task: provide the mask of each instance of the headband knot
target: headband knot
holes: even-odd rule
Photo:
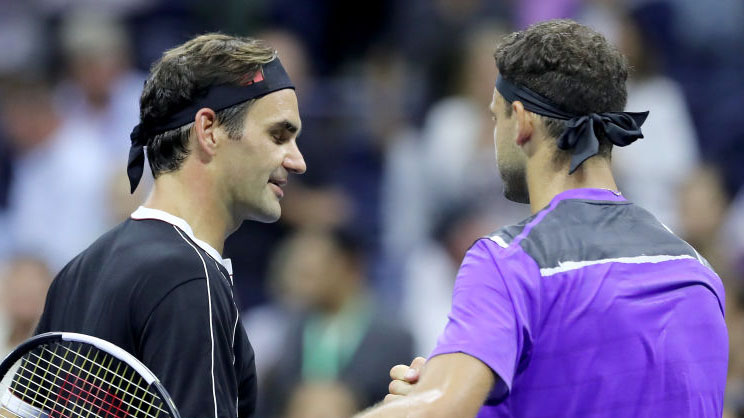
[[[565,130],[558,139],[557,144],[560,149],[571,150],[572,154],[569,174],[573,173],[585,160],[599,153],[599,142],[596,131],[601,131],[607,139],[615,145],[622,147],[630,144],[636,140],[643,137],[640,127],[645,121],[650,112],[607,112],[583,114],[576,114],[564,111],[550,100],[526,87],[511,82],[505,79],[499,74],[496,81],[496,88],[508,102],[520,101],[526,109],[534,113],[557,119],[564,120]]]

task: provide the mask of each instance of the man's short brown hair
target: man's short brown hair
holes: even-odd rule
[[[208,87],[221,84],[238,84],[247,77],[251,77],[265,64],[276,58],[276,51],[258,40],[245,37],[237,37],[220,34],[205,34],[197,37],[164,53],[163,57],[152,66],[140,100],[140,115],[141,123],[147,124],[178,111],[190,103]],[[157,135],[147,141],[147,157],[154,177],[158,177],[161,173],[177,170],[189,152],[188,144],[192,123]],[[217,119],[231,138],[239,137],[245,112],[253,101],[247,101],[217,112]]]
[[[534,25],[523,31],[516,32],[506,36],[495,52],[494,56],[499,73],[509,81],[520,84],[549,99],[566,111],[578,114],[584,114],[624,110],[627,100],[626,82],[628,75],[628,65],[624,56],[600,34],[585,26],[569,20],[552,20]],[[548,134],[556,138],[564,131],[564,121],[541,116],[545,123]],[[611,142],[598,133],[600,143],[599,155],[609,157],[612,147]],[[507,113],[512,109],[507,106]]]

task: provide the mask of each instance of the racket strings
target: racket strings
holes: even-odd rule
[[[136,407],[131,407],[143,414],[129,414],[129,411],[119,409],[119,411],[109,409],[105,409],[103,405],[97,405],[88,399],[79,398],[85,401],[82,405],[73,401],[72,407],[68,407],[66,402],[63,404],[59,403],[60,397],[55,395],[52,391],[47,390],[47,394],[35,393],[44,400],[44,404],[50,403],[52,413],[48,414],[41,412],[42,410],[50,410],[46,406],[38,411],[40,411],[38,416],[43,418],[47,416],[51,417],[63,415],[61,412],[68,412],[72,415],[82,418],[82,413],[87,411],[89,418],[93,412],[94,408],[98,408],[98,412],[104,412],[106,416],[116,417],[134,415],[134,416],[154,418],[155,416],[147,413]],[[27,384],[19,383],[18,388],[35,390],[35,388],[30,388]],[[50,386],[60,387],[59,385],[49,382]],[[103,402],[111,406],[115,407],[117,406],[107,402]],[[124,412],[124,414],[117,415],[116,412]],[[101,398],[94,397],[94,400],[101,400]],[[81,411],[76,412],[77,408]],[[98,414],[93,415],[98,417]]]
[[[92,398],[93,402],[98,401],[110,404],[109,406],[116,406],[113,402],[105,401],[105,396],[109,393],[104,391],[104,397],[103,399],[95,394],[102,392],[99,388],[79,376],[70,374],[64,379],[56,379],[53,381],[45,378],[24,365],[20,368],[28,374],[22,374],[21,378],[27,380],[30,385],[22,385],[26,390],[22,395],[27,398],[30,396],[26,393],[30,389],[34,395],[32,402],[38,404],[36,397],[40,395],[39,387],[44,386],[46,391],[51,392],[50,388],[56,388],[57,399],[52,399],[45,396],[41,408],[48,409],[46,404],[50,401],[58,401],[61,397],[63,401],[68,401],[63,396],[72,396],[76,395],[74,391],[76,389],[86,394],[86,400]],[[34,355],[37,359],[37,362],[44,361],[49,367],[49,361]],[[135,409],[140,409],[123,400],[123,403]],[[74,365],[79,370],[91,374],[86,370],[81,368]],[[82,385],[75,385],[82,380]],[[86,389],[85,384],[91,387]],[[31,384],[38,387],[30,387]],[[72,375],[74,380],[70,381]],[[55,382],[62,382],[60,385]],[[16,381],[20,383],[20,378]],[[54,367],[58,366],[51,363]],[[94,393],[95,389],[99,389]],[[69,370],[64,371],[69,373]]]
[[[136,382],[132,379],[118,373],[118,371],[112,371],[110,366],[113,361],[113,357],[109,356],[109,366],[103,367],[104,359],[100,364],[96,364],[99,369],[97,374],[93,375],[90,370],[85,370],[84,365],[89,358],[89,354],[86,356],[82,356],[77,352],[71,350],[63,346],[68,351],[79,358],[83,359],[83,367],[78,367],[81,371],[85,372],[91,377],[107,384],[112,387],[117,389],[123,393],[122,398],[129,393],[130,397],[130,405],[133,406],[135,401],[138,401],[141,408],[143,404],[148,408],[148,412],[154,406],[160,412],[166,412],[152,402],[156,400],[159,401],[161,400],[147,390],[147,386],[139,375],[136,375],[134,371],[130,369],[132,377],[138,377]],[[118,379],[118,384],[115,383],[115,378],[105,379],[109,372]],[[102,369],[105,371],[104,378],[99,377],[98,375]],[[137,396],[138,391],[142,391],[144,396]],[[131,385],[134,385],[134,391],[130,391]],[[126,382],[126,388],[121,387]],[[122,363],[117,361],[119,367]],[[144,400],[149,397],[151,401]],[[95,357],[92,362],[97,362]]]
[[[60,394],[63,390],[69,394],[73,394],[70,390],[47,380],[46,383],[61,390],[56,395],[49,389],[46,390],[47,394],[42,394],[34,388],[22,383],[18,383],[17,387],[24,389],[30,389],[35,393],[35,397],[41,397],[44,401],[42,409],[49,410],[46,403],[51,403],[51,412],[50,417],[62,415],[60,412],[65,411],[77,416],[82,417],[82,412],[87,411],[89,417],[95,408],[98,408],[98,412],[104,412],[104,416],[121,417],[132,415],[140,417],[147,417],[151,418],[156,417],[138,408],[131,405],[129,406],[142,414],[130,414],[129,411],[123,410],[116,405],[94,395],[92,402],[89,395],[85,398],[76,395],[78,399],[63,398],[64,405],[60,401],[61,396]],[[66,406],[70,400],[73,404],[72,408]],[[81,399],[84,401],[82,405],[75,400]],[[101,401],[102,405],[97,405],[94,401]],[[80,409],[80,412],[76,412],[75,409]],[[127,403],[122,400],[122,403]]]
[[[137,377],[137,383],[132,379],[114,372],[112,372],[119,380],[118,384],[112,379],[108,382],[98,375],[100,371],[107,369],[101,364],[97,364],[97,356],[90,360],[90,351],[85,357],[76,352],[69,351],[83,361],[82,366],[68,360],[63,361],[68,365],[77,369],[96,381],[103,383],[122,392],[122,399],[124,403],[147,416],[153,416],[148,412],[154,407],[159,412],[166,412],[152,401],[160,401],[159,399],[146,390],[141,377],[137,376],[132,369],[132,377]],[[98,372],[94,375],[92,371],[85,368],[87,362],[94,362],[89,368],[94,369],[93,365],[99,368]],[[129,402],[126,401],[126,395],[129,395]],[[144,404],[148,411],[142,409]],[[122,383],[126,383],[126,387],[122,387]],[[134,385],[133,391],[129,389]],[[48,361],[42,358],[40,360]],[[149,397],[150,400],[144,399]],[[138,394],[142,391],[142,395]]]
[[[85,356],[64,346],[61,347],[74,355],[78,358],[83,360],[83,365],[79,366],[73,362],[65,359],[57,354],[49,352],[55,357],[66,362],[76,368],[87,373],[92,377],[101,381],[104,382],[103,378],[96,375],[95,376],[89,371],[84,369],[85,362],[90,361],[94,362],[93,364],[99,368],[99,372],[102,370],[110,371],[110,370],[97,362],[95,357],[93,360],[89,359],[89,354]],[[138,376],[138,382],[134,382],[133,380],[112,371],[111,371],[113,375],[119,378],[119,382],[122,383],[134,384],[138,389],[142,389],[144,392],[149,393],[144,388],[142,378]],[[123,389],[108,382],[106,383],[122,391]],[[97,354],[98,350],[96,350]]]
[[[31,401],[34,406],[40,406],[45,410],[51,410],[50,418],[54,418],[58,406],[65,411],[82,418],[82,412],[87,411],[89,417],[96,407],[108,417],[124,417],[129,415],[152,418],[171,415],[161,407],[163,401],[148,391],[143,379],[125,363],[125,370],[120,375],[119,371],[123,363],[104,353],[103,358],[98,360],[100,351],[96,349],[92,356],[90,346],[87,353],[80,354],[80,348],[76,351],[57,343],[53,352],[48,347],[28,353],[21,363],[22,370],[12,384],[13,390],[26,401]],[[57,353],[59,346],[65,350],[63,356]],[[70,408],[64,406],[70,402],[77,404]],[[131,370],[131,376],[127,377],[126,369]],[[111,392],[110,389],[117,389],[119,393]],[[71,361],[67,358],[69,354],[73,354]],[[115,360],[117,364],[115,370],[112,366]],[[79,413],[74,412],[76,408],[81,409]],[[74,376],[74,380],[70,382],[70,376]],[[60,405],[61,400],[65,405]],[[43,384],[45,388],[40,390]],[[60,376],[61,372],[65,377]]]
[[[163,412],[167,414],[167,412],[152,402],[157,401],[162,402],[158,397],[154,395],[146,389],[147,386],[141,377],[134,372],[131,368],[131,378],[127,377],[99,364],[94,365],[99,368],[99,374],[101,370],[107,370],[118,379],[118,384],[113,378],[108,381],[97,375],[93,375],[92,371],[84,369],[85,362],[90,361],[90,348],[87,355],[83,356],[78,352],[72,350],[67,347],[62,346],[65,350],[74,355],[84,363],[82,367],[69,360],[63,358],[57,354],[49,353],[70,365],[85,373],[90,377],[99,381],[113,388],[117,389],[123,393],[122,398],[126,395],[130,395],[130,400],[134,402],[139,402],[139,405],[145,404],[146,407],[155,407],[159,412]],[[142,396],[138,395],[139,390],[144,394]],[[153,400],[149,402],[144,398],[150,398]],[[134,384],[134,391],[129,389]],[[132,377],[138,377],[136,382]],[[125,382],[127,387],[122,387]],[[113,361],[112,356],[108,356]],[[133,402],[129,404],[133,407]]]
[[[92,412],[92,408],[88,411],[87,417],[84,417],[83,413],[87,411],[82,405],[74,405],[71,407],[59,404],[56,399],[51,398],[43,394],[38,394],[41,398],[52,403],[53,408],[51,413],[47,414],[40,409],[39,408],[37,418],[42,418],[56,416],[66,416],[61,414],[61,412],[68,412],[72,416],[80,418],[90,418]],[[20,384],[19,386],[23,388],[29,389],[28,385]],[[79,408],[79,412],[75,410]],[[16,418],[19,416],[15,416],[12,418]]]
[[[115,417],[132,415],[125,410],[121,409],[121,407],[106,399],[97,396],[94,394],[90,393],[84,398],[78,396],[78,399],[83,399],[91,408],[96,407],[110,415]],[[47,402],[52,402],[54,407],[52,410],[55,411],[57,406],[62,406],[63,409],[71,410],[59,402],[63,391],[70,395],[75,395],[73,391],[75,387],[67,388],[63,385],[60,385],[47,379],[42,381],[52,387],[58,388],[58,390],[56,398],[51,398],[43,394],[39,390],[34,391],[34,401],[36,401],[37,396],[43,398],[44,402],[41,409],[46,409]],[[129,405],[131,408],[143,413],[143,417],[155,417],[136,407]],[[34,389],[29,386],[20,382],[17,386],[26,389]],[[50,395],[55,396],[51,390],[46,390]],[[22,366],[20,370],[28,371],[28,369]],[[71,398],[62,398],[67,403]],[[95,401],[100,401],[102,405],[96,405]],[[124,412],[124,414],[116,414],[119,412]],[[109,407],[104,410],[103,406]],[[126,403],[122,398],[122,403]],[[89,400],[92,396],[93,400]]]

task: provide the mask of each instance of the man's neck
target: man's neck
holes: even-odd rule
[[[569,175],[567,166],[558,167],[549,161],[533,160],[528,162],[527,175],[527,180],[530,200],[531,212],[536,213],[548,205],[555,196],[567,190],[583,188],[593,188],[617,191],[618,189],[611,171],[610,160],[597,156],[585,160],[573,173]]]
[[[207,243],[214,248],[221,254],[223,251],[225,238],[232,229],[233,220],[228,209],[220,204],[221,200],[216,197],[216,188],[203,179],[191,178],[180,170],[176,173],[163,174],[156,179],[152,192],[143,205],[149,208],[161,210],[185,220],[192,229],[195,237]]]

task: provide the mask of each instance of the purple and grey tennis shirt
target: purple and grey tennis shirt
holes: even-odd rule
[[[477,417],[721,417],[728,359],[728,340],[724,317],[724,290],[721,281],[705,260],[688,244],[676,236],[648,212],[609,190],[576,188],[557,195],[546,208],[517,225],[506,227],[475,243],[464,259],[456,281],[449,321],[432,356],[460,351],[481,360],[498,376],[497,383]]]

